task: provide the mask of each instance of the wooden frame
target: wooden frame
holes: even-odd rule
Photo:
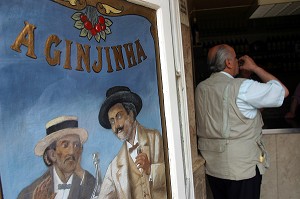
[[[115,56],[120,49],[115,44],[109,42],[110,32],[114,24],[106,24],[107,29],[106,35],[83,31],[82,24],[78,23],[79,19],[75,12],[82,12],[83,1],[98,9],[98,12],[111,21],[124,14],[130,16],[135,12],[142,16],[149,11],[154,13],[153,17],[144,16],[152,25],[150,31],[154,41],[155,54],[146,54],[143,44],[140,40],[128,39],[133,42],[123,41],[122,46],[126,45],[138,49],[136,58],[140,63],[147,59],[155,59],[156,81],[156,89],[144,90],[155,92],[143,94],[141,87],[135,91],[135,86],[131,88],[136,92],[140,91],[143,99],[154,97],[156,108],[151,112],[154,116],[158,114],[161,118],[153,123],[149,122],[151,115],[141,112],[148,117],[140,116],[140,120],[153,128],[159,127],[163,137],[164,143],[168,191],[169,198],[185,198],[187,193],[192,193],[192,173],[190,156],[189,145],[182,146],[182,131],[179,122],[181,117],[187,117],[186,109],[179,113],[176,75],[183,73],[182,57],[175,59],[173,50],[175,46],[178,52],[183,51],[180,43],[174,42],[174,38],[180,39],[180,22],[176,21],[178,2],[174,1],[138,0],[131,1],[115,0],[119,5],[114,7],[109,0],[102,0],[100,4],[96,5],[93,0],[81,1],[76,5],[72,5],[72,1],[64,1],[56,0],[42,3],[38,6],[26,4],[23,8],[30,7],[13,19],[17,25],[11,30],[3,29],[0,34],[6,38],[6,42],[0,42],[1,55],[0,59],[3,60],[5,70],[11,79],[4,79],[5,86],[1,93],[11,89],[11,94],[5,100],[14,98],[13,105],[7,101],[0,105],[8,110],[2,109],[3,116],[1,121],[6,124],[0,132],[6,132],[5,128],[15,132],[13,141],[7,143],[1,142],[2,147],[6,148],[10,145],[16,145],[13,152],[6,149],[0,151],[7,156],[1,163],[2,182],[5,197],[7,174],[3,173],[2,169],[6,169],[9,163],[5,163],[9,156],[14,156],[18,164],[28,168],[32,163],[39,174],[43,171],[40,158],[33,155],[33,149],[36,142],[44,137],[43,132],[45,123],[55,116],[64,112],[70,114],[78,115],[80,124],[88,129],[92,141],[97,139],[95,128],[101,128],[89,124],[97,122],[93,108],[86,105],[97,99],[99,104],[104,99],[105,89],[97,89],[103,92],[96,95],[83,91],[84,85],[80,88],[85,95],[91,97],[83,101],[78,108],[71,104],[75,101],[70,97],[74,94],[76,100],[81,98],[73,92],[74,87],[61,87],[65,90],[59,90],[59,84],[55,83],[52,89],[58,88],[57,94],[53,91],[49,94],[45,91],[45,97],[37,101],[31,94],[31,89],[41,90],[42,88],[35,84],[31,84],[30,81],[51,81],[48,79],[39,77],[39,72],[47,67],[47,73],[58,81],[54,76],[60,76],[59,73],[67,73],[68,78],[61,83],[77,86],[76,81],[84,80],[77,74],[90,75],[92,79],[100,82],[97,75],[105,70],[100,68],[98,55],[98,66],[93,64],[93,60],[88,59],[85,52],[91,49],[91,55],[99,53],[99,49],[95,48],[96,44],[107,42],[103,49],[103,56],[107,59],[109,49]],[[91,159],[88,152],[97,151],[97,141],[94,145],[89,139],[84,150],[87,157],[83,157],[82,162],[83,166],[92,172]],[[127,73],[133,65],[124,69],[121,56],[114,59],[120,61],[110,67],[107,61],[108,68],[106,72],[114,74],[116,78],[122,78],[119,74],[123,69]],[[43,12],[49,12],[48,5],[54,6],[63,14],[61,20],[55,19],[55,14],[44,17]],[[58,100],[64,97],[64,103],[69,103],[59,111],[55,111],[53,100]],[[72,33],[75,29],[66,31],[60,30],[59,27],[69,27],[72,19],[78,34]],[[9,128],[11,117],[16,114],[17,110],[21,110],[19,115],[14,120],[16,126]],[[48,29],[43,27],[47,17],[49,17],[49,26],[55,27],[52,32],[47,32]],[[15,174],[24,172],[15,165],[11,168]],[[107,163],[104,152],[100,152],[100,166],[102,161]],[[186,105],[185,92],[178,93],[182,101]],[[3,9],[11,8],[13,3],[5,1]],[[126,76],[133,79],[125,81],[130,86],[134,85],[134,77]],[[17,191],[31,181],[26,181],[18,187],[14,187]],[[184,165],[183,157],[175,154],[183,154],[188,157]],[[132,8],[132,3],[143,6],[138,9]],[[74,110],[88,107],[90,109],[82,112]],[[107,89],[111,84],[105,82],[105,78],[103,86]],[[34,179],[38,175],[30,174],[28,179]],[[77,65],[73,55],[77,49]],[[186,133],[188,133],[188,125],[184,124]],[[103,166],[102,170],[103,176],[107,166]],[[8,20],[3,20],[2,24],[9,24]],[[22,105],[27,105],[30,109],[23,109]],[[80,35],[80,41],[73,40]],[[6,134],[4,139],[8,139],[10,135]],[[73,17],[68,21],[66,16]],[[186,182],[188,178],[189,182],[188,188]],[[4,11],[3,15],[10,15]],[[146,108],[150,110],[151,104]],[[28,133],[33,133],[29,138]],[[120,148],[120,143],[115,145]],[[89,41],[95,44],[89,45]],[[15,78],[21,78],[19,82]],[[30,163],[24,161],[30,159]],[[30,84],[31,88],[25,87]],[[15,8],[20,8],[18,4]]]

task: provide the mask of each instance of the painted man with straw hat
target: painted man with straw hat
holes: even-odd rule
[[[118,138],[124,142],[117,156],[113,159],[108,168],[101,187],[99,198],[102,199],[113,199],[117,198],[122,199],[163,199],[167,198],[165,173],[164,154],[161,134],[156,130],[144,128],[136,119],[142,107],[142,101],[139,95],[131,91],[128,87],[122,86],[116,86],[107,90],[105,99],[101,106],[98,118],[101,126],[107,129],[111,129]]]
[[[46,136],[38,142],[34,150],[36,155],[43,157],[44,163],[47,165],[48,169],[44,174],[27,187],[22,190],[17,199],[45,199],[43,198],[52,199],[81,199],[85,198],[89,199],[91,197],[95,183],[95,179],[89,172],[82,169],[80,163],[83,148],[82,146],[86,141],[88,137],[88,134],[86,130],[82,128],[78,128],[78,122],[77,117],[69,116],[61,116],[49,121],[46,125]]]

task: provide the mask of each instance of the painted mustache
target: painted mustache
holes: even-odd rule
[[[117,129],[116,127],[115,134],[118,134],[118,132],[123,130],[125,128],[123,127],[118,127]]]
[[[67,157],[64,162],[71,161],[69,160],[73,161],[76,161],[75,156],[71,155],[72,156]]]

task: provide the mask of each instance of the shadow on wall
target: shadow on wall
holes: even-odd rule
[[[3,193],[2,189],[1,176],[0,177],[0,199],[3,199]]]
[[[206,191],[207,195],[207,199],[214,199],[212,193],[211,188],[210,190],[210,186],[206,177],[206,189],[207,187]]]

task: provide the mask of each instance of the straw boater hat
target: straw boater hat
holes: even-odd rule
[[[106,98],[101,107],[99,112],[98,119],[101,126],[107,129],[111,129],[111,126],[108,117],[108,112],[110,108],[114,105],[118,103],[126,102],[134,104],[138,115],[142,107],[142,101],[140,97],[140,96],[133,92],[127,87],[123,86],[116,86],[107,90],[106,94]]]
[[[58,140],[64,136],[72,134],[78,135],[80,138],[81,143],[83,143],[87,140],[88,136],[88,134],[86,130],[82,128],[78,128],[78,118],[74,116],[61,116],[56,118],[55,118],[50,121],[46,124],[46,137],[39,141],[35,147],[34,151],[37,156],[41,156],[43,155],[46,148],[52,143],[57,140]]]

